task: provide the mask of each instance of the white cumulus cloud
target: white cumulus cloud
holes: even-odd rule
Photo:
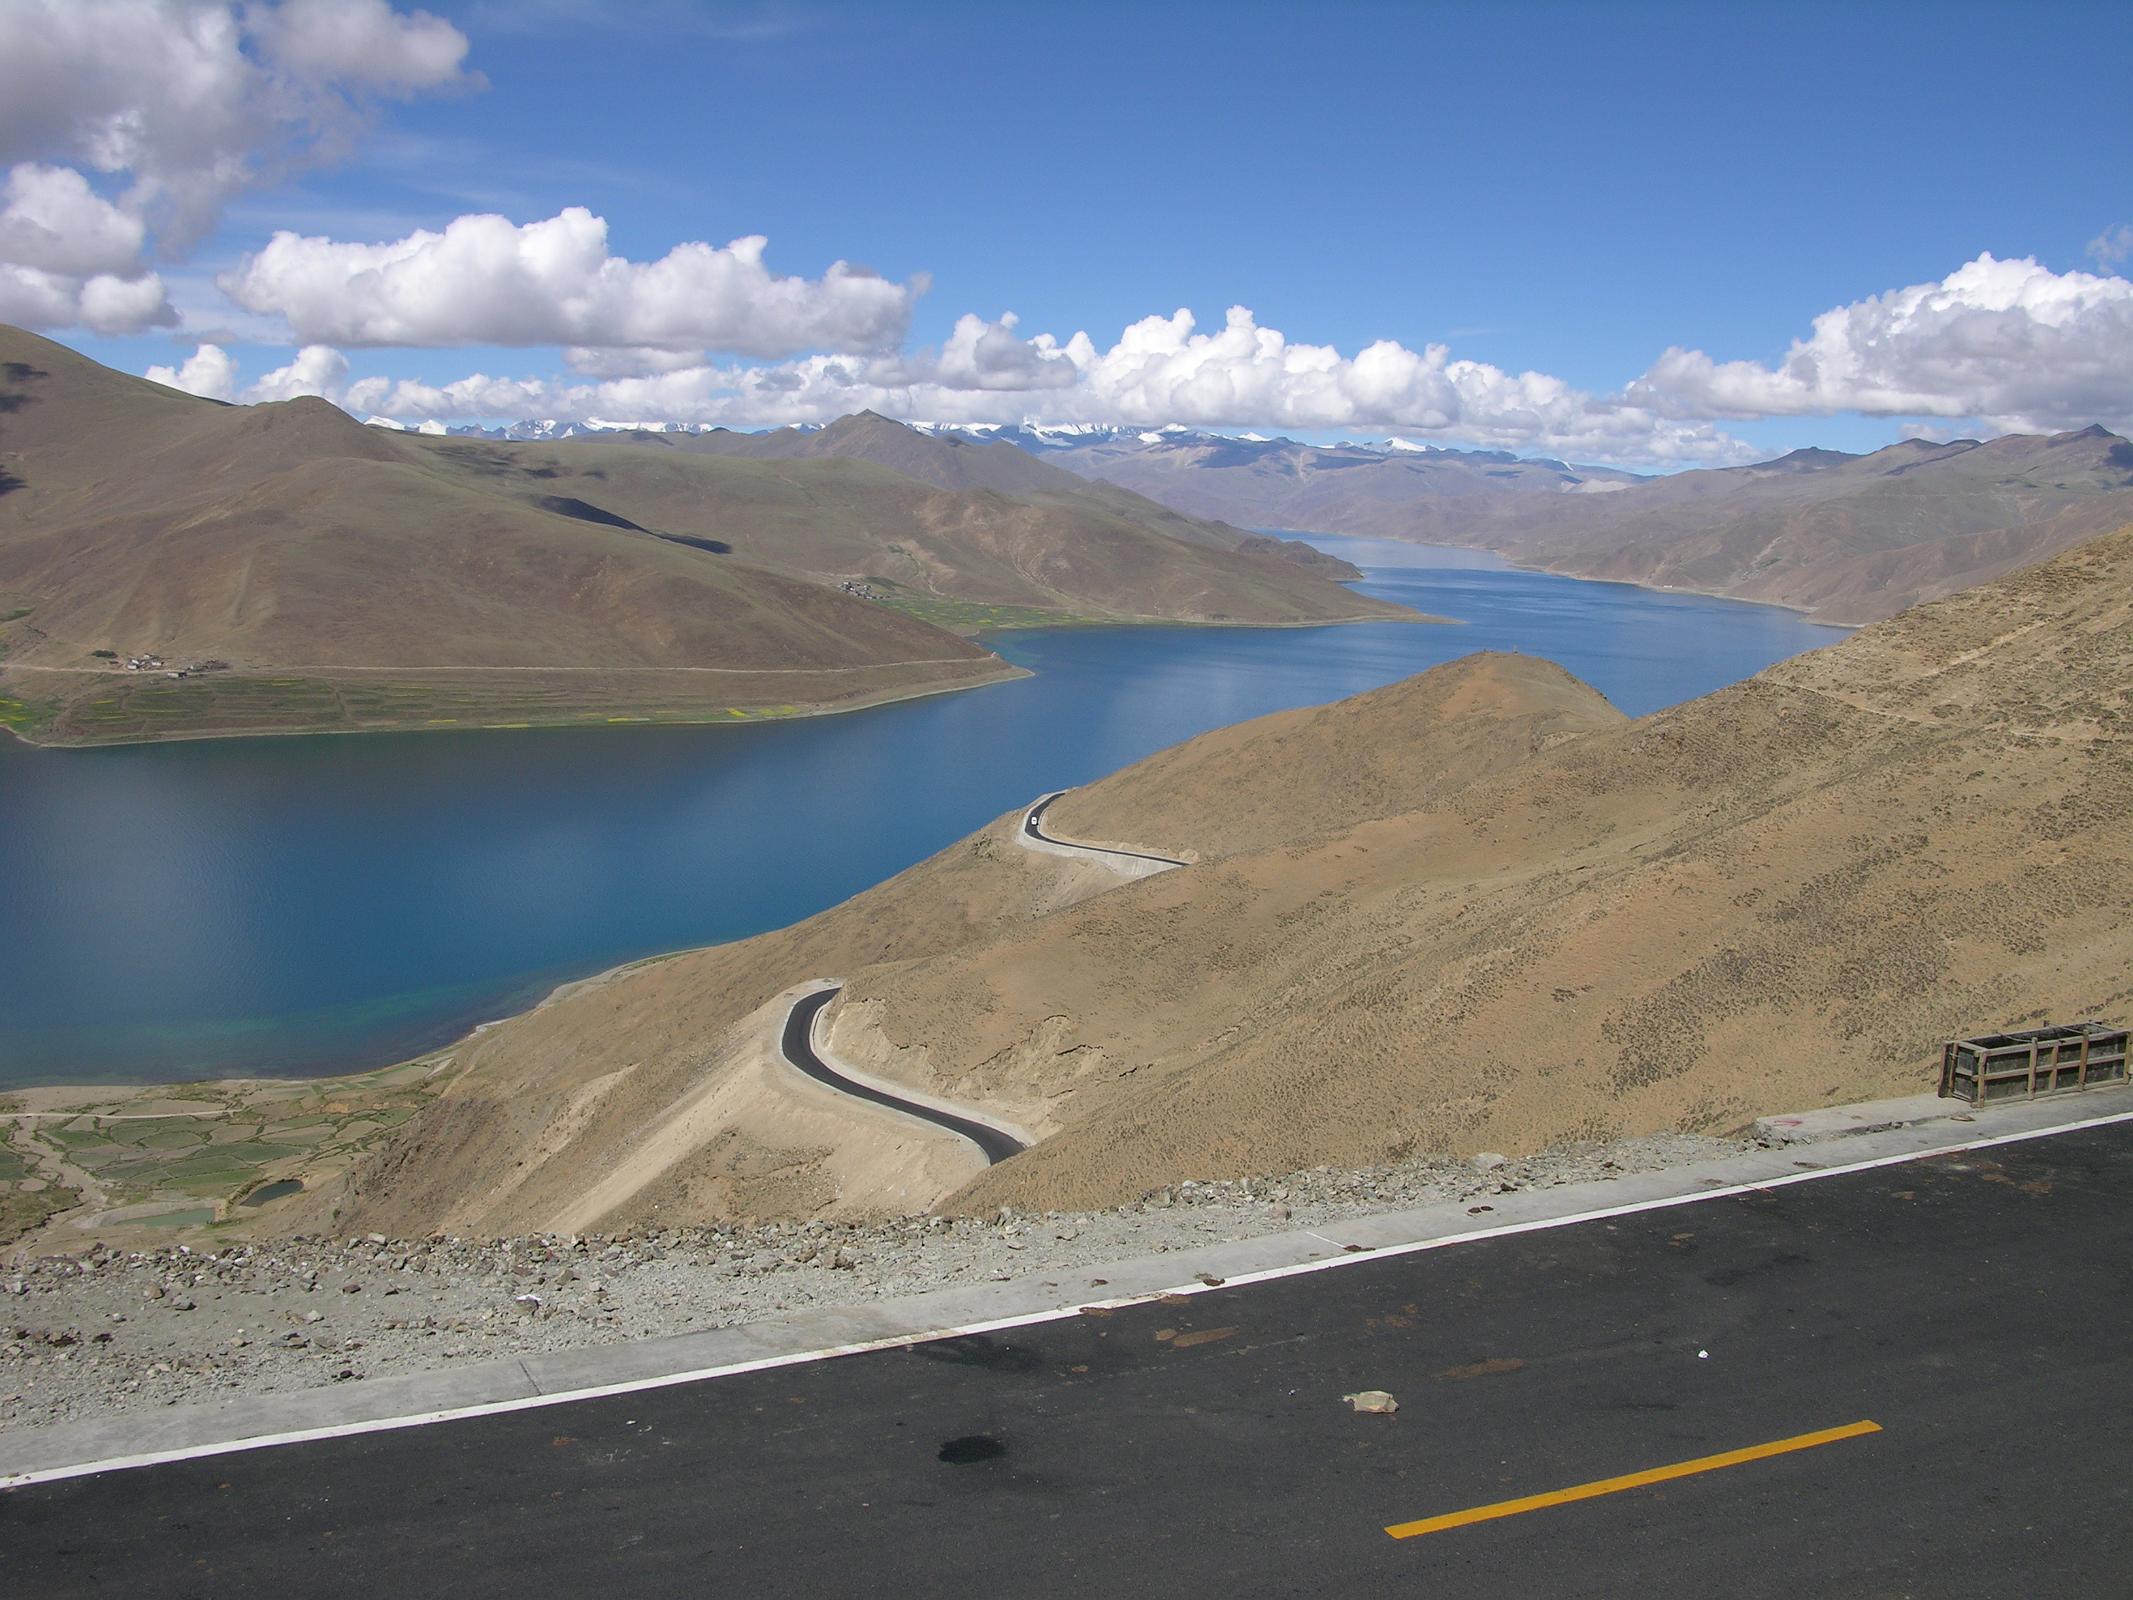
[[[250,8],[244,14],[262,56],[290,78],[307,84],[359,86],[377,93],[404,95],[459,84],[470,41],[452,24],[424,11],[402,14],[383,0],[283,0],[279,6]]]
[[[210,228],[231,196],[303,166],[344,153],[376,99],[473,84],[461,67],[469,43],[452,25],[424,12],[402,13],[380,0],[258,0],[0,0],[0,163],[8,164],[5,203],[0,209],[0,317],[53,328],[80,324],[102,333],[130,332],[176,320],[149,258],[181,256]]]
[[[162,282],[142,259],[146,230],[141,220],[97,194],[80,172],[25,161],[10,168],[0,189],[0,320],[45,327],[81,325],[102,333],[126,333],[176,321]]]
[[[2133,281],[2074,270],[2056,274],[2032,259],[1999,259],[1984,253],[1938,282],[1902,288],[1824,312],[1775,365],[1743,360],[1717,361],[1700,351],[1671,348],[1628,391],[1629,398],[1670,416],[1704,418],[1744,418],[1860,412],[1868,415],[1974,417],[1999,430],[2043,431],[2100,421],[2122,427],[2133,421]]]
[[[310,345],[300,349],[289,363],[265,374],[245,390],[246,401],[282,401],[304,396],[319,396],[339,402],[346,398],[349,363],[341,352],[325,345]]]
[[[1045,334],[1026,340],[1014,334],[1018,319],[1009,313],[995,323],[968,313],[959,318],[932,371],[939,384],[958,389],[1026,393],[1033,390],[1069,389],[1078,382],[1081,365],[1092,353],[1085,336],[1070,351]]]
[[[152,366],[143,374],[148,380],[207,398],[255,403],[279,401],[315,395],[353,409],[358,408],[356,394],[365,386],[348,384],[349,363],[342,353],[328,346],[307,346],[297,352],[290,361],[240,388],[236,362],[222,347],[203,343],[179,367]]]
[[[423,12],[398,13],[381,0],[288,0],[283,5],[230,3],[226,0],[10,0],[0,7],[0,160],[59,159],[127,182],[125,203],[160,227],[166,248],[183,248],[202,234],[231,195],[307,162],[343,153],[375,98],[470,85],[461,65],[469,43],[453,26]]]
[[[130,278],[101,273],[86,278],[50,272],[0,261],[0,321],[31,327],[82,327],[107,336],[134,333],[152,326],[167,325],[175,320],[161,280],[153,273]]]
[[[1417,353],[1384,341],[1348,357],[1331,347],[1292,343],[1239,307],[1215,333],[1201,333],[1188,310],[1136,322],[1105,350],[1085,335],[1020,337],[1012,320],[963,317],[941,350],[852,355],[816,354],[760,366],[659,362],[652,369],[606,375],[591,361],[577,364],[586,381],[474,375],[445,384],[371,377],[334,396],[355,409],[412,421],[529,416],[645,423],[680,421],[745,426],[824,421],[868,407],[902,417],[966,423],[1025,420],[1317,430],[1394,428],[1491,446],[1594,459],[1652,463],[1751,460],[1756,452],[1705,422],[1677,422],[1621,400],[1585,393],[1543,373],[1512,374],[1484,363],[1453,360],[1441,345]]]
[[[235,397],[237,368],[233,359],[217,344],[201,344],[179,367],[151,366],[143,375],[149,380],[199,396],[228,401]]]
[[[81,174],[71,169],[19,162],[9,170],[4,187],[0,187],[0,260],[38,270],[83,278],[104,274],[140,276],[146,230],[143,222],[97,194]]]
[[[217,281],[246,310],[284,316],[299,338],[351,345],[556,344],[603,350],[639,348],[776,357],[807,349],[869,350],[893,347],[904,336],[913,302],[925,284],[898,284],[839,260],[819,280],[776,275],[764,264],[765,238],[750,235],[722,247],[685,242],[654,262],[633,262],[609,252],[607,222],[582,207],[569,207],[553,218],[522,225],[498,215],[462,215],[440,232],[420,231],[384,244],[352,243],[282,232]]]
[[[1454,355],[1447,346],[1379,341],[1352,352],[1291,339],[1239,305],[1204,330],[1189,309],[1137,320],[1104,347],[1084,333],[1025,335],[1014,317],[962,316],[938,349],[819,349],[782,360],[711,362],[694,353],[721,312],[698,306],[685,324],[643,286],[667,263],[614,263],[596,217],[526,229],[493,218],[476,241],[449,245],[451,234],[412,236],[424,261],[399,285],[357,281],[337,300],[320,289],[315,322],[279,307],[303,328],[420,337],[427,318],[447,332],[464,305],[485,343],[537,343],[528,314],[571,323],[566,373],[546,376],[471,375],[445,383],[375,377],[348,384],[345,364],[321,337],[297,361],[310,388],[359,410],[422,423],[533,416],[614,422],[693,422],[745,427],[828,420],[861,409],[949,423],[1052,422],[1323,432],[1392,432],[1563,458],[1640,465],[1739,463],[1766,454],[1718,427],[1720,420],[1855,412],[2003,431],[2044,431],[2094,422],[2133,426],[2133,281],[1983,255],[1936,283],[1903,288],[1825,312],[1779,362],[1716,361],[1702,352],[1671,348],[1643,376],[1616,392],[1589,392],[1543,371],[1516,372]],[[504,260],[529,288],[513,309],[483,305],[446,264],[486,256]],[[282,393],[295,381],[287,368],[244,392]],[[376,246],[378,272],[390,277],[401,246]],[[803,306],[829,279],[793,291]]]

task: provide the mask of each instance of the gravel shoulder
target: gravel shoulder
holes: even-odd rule
[[[539,1235],[500,1240],[303,1239],[128,1251],[97,1243],[69,1256],[18,1253],[0,1273],[0,1429],[29,1428],[446,1368],[456,1363],[592,1347],[738,1324],[800,1308],[854,1305],[963,1284],[1028,1278],[1433,1203],[1464,1201],[1483,1212],[1493,1196],[1685,1165],[1756,1148],[1745,1142],[1670,1133],[1614,1143],[1569,1145],[1522,1159],[1422,1160],[1352,1171],[1316,1170],[1282,1178],[1176,1184],[1125,1208],[1093,1213],[999,1213],[987,1219],[920,1217],[857,1225],[822,1222],[657,1230],[622,1237]]]

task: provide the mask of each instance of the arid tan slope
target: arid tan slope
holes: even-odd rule
[[[405,1232],[442,1227],[468,1232],[587,1227],[661,1218],[864,1212],[935,1202],[976,1171],[968,1147],[821,1091],[774,1060],[780,997],[802,982],[941,955],[1117,889],[1120,879],[1100,865],[1025,852],[1013,842],[1018,813],[849,902],[782,932],[617,971],[565,991],[539,1009],[486,1030],[456,1052],[460,1076],[444,1099],[409,1123],[378,1162],[315,1202],[303,1223]],[[1486,707],[1500,711],[1508,748],[1621,720],[1600,697],[1551,665],[1512,655],[1474,656],[1335,708],[1263,718],[1152,757],[1089,790],[1103,813],[1112,792],[1207,746],[1218,752],[1264,735],[1301,759],[1354,760],[1362,778],[1345,808],[1374,810],[1392,794],[1454,789],[1488,760],[1477,726]],[[983,1097],[1026,1127],[1051,1128],[1053,1082],[1023,1070],[959,1083],[954,1093]],[[1238,832],[1264,826],[1253,783],[1294,787],[1268,773],[1219,785],[1205,813],[1215,826]],[[1367,729],[1352,708],[1361,703],[1397,708],[1405,766],[1378,760],[1356,742]],[[856,1006],[838,1018],[837,1046],[893,1074]]]
[[[1925,1088],[1940,1039],[2029,1021],[2122,1013],[2133,999],[2133,930],[2123,914],[2133,863],[2133,531],[2109,537],[2025,573],[1914,611],[1716,695],[1549,751],[1430,810],[1371,823],[1309,848],[1244,855],[1152,879],[938,960],[860,977],[850,993],[913,1074],[941,1079],[1043,1048],[1083,1062],[1053,1139],[975,1182],[958,1204],[1080,1205],[1166,1180],[1373,1161],[1409,1149],[1526,1151],[1566,1137],[1737,1126],[1759,1111]]]
[[[784,1007],[770,1004],[810,978],[833,977],[902,954],[942,951],[1109,888],[1118,880],[1102,867],[1024,852],[1012,843],[1019,812],[836,908],[777,933],[626,967],[562,990],[537,1009],[483,1030],[454,1051],[455,1081],[441,1099],[409,1122],[374,1163],[317,1197],[286,1225],[376,1228],[400,1236],[439,1228],[484,1235],[707,1217],[879,1213],[916,1177],[927,1180],[910,1202],[918,1210],[967,1179],[978,1160],[963,1141],[860,1106],[777,1064],[774,1050]]]
[[[1209,732],[1062,797],[1048,813],[1054,832],[1075,839],[1204,860],[1245,850],[1292,846],[1369,821],[1435,805],[1469,783],[1517,764],[1569,738],[1624,722],[1600,694],[1555,664],[1522,655],[1486,651],[1334,704],[1275,714]]]
[[[1193,544],[1272,555],[1331,579],[1355,579],[1362,575],[1353,565],[1298,541],[1278,541],[1219,520],[1188,515],[1116,484],[1066,471],[1003,440],[986,440],[955,433],[925,433],[871,411],[863,411],[814,430],[788,428],[757,434],[717,430],[701,435],[645,434],[640,441],[657,447],[762,460],[816,460],[838,458],[866,461],[946,491],[990,490],[1022,501],[1099,514]],[[1248,520],[1258,524],[1271,519],[1270,504],[1259,504]]]
[[[2133,744],[2133,529],[2021,574],[1910,612],[1730,689],[1630,724],[1549,667],[1498,656],[1467,660],[1324,712],[1291,714],[1205,737],[1092,787],[1061,828],[1156,843],[1196,815],[1216,842],[1199,864],[1135,882],[1013,848],[1007,820],[871,893],[786,932],[611,975],[484,1034],[464,1052],[465,1076],[333,1205],[336,1225],[475,1231],[939,1204],[951,1209],[1104,1205],[1170,1181],[1373,1162],[1414,1150],[1522,1152],[1567,1138],[1740,1126],[1756,1113],[1922,1088],[1941,1038],[2039,1020],[2122,1014],[2133,1002]],[[867,1111],[829,1105],[767,1060],[782,993],[813,976],[848,980],[830,1019],[835,1048],[878,1073],[1002,1112],[1041,1136],[1031,1151],[947,1191],[957,1154]],[[1513,753],[1488,752],[1492,716]]]
[[[1492,526],[1485,541],[1527,563],[1580,575],[1691,589],[1796,606],[1837,623],[1878,620],[1916,602],[1982,583],[2122,526],[2133,513],[2133,445],[2099,427],[2061,434],[1939,444],[1911,440],[1860,458],[1808,450],[1764,465],[1651,480],[1619,493],[1497,508],[1515,515]]]

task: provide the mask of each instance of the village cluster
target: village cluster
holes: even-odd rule
[[[229,663],[218,660],[205,660],[174,668],[167,665],[163,658],[152,654],[142,654],[126,657],[123,662],[124,669],[130,672],[159,672],[169,679],[181,679],[189,676],[227,669]],[[115,661],[119,659],[115,651],[97,650],[92,653],[100,659]]]

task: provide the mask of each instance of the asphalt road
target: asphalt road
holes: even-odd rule
[[[805,1074],[845,1094],[907,1114],[958,1134],[980,1147],[989,1164],[996,1164],[1028,1148],[1023,1142],[990,1125],[914,1102],[847,1077],[829,1066],[813,1048],[812,1031],[816,1017],[841,990],[833,987],[802,998],[789,1012],[782,1039],[782,1050],[787,1060]]]
[[[10,1595],[692,1595],[1366,1596],[1921,1597],[2121,1596],[2133,1571],[2126,1338],[2133,1297],[2133,1134],[2114,1126],[1748,1194],[1384,1259],[1095,1316],[532,1412],[266,1450],[17,1490],[0,1497],[0,1563]],[[1400,1540],[1387,1526],[1865,1421],[1882,1430],[1650,1486]],[[1397,1394],[1397,1417],[1353,1415],[1339,1397],[1368,1386]]]
[[[1049,808],[1066,790],[1046,797],[1033,806],[1026,815],[1023,826],[1027,836],[1045,843],[1100,855],[1107,855],[1136,860],[1143,860],[1175,866],[1186,866],[1187,862],[1161,855],[1109,848],[1053,837],[1042,831],[1042,818]]]

